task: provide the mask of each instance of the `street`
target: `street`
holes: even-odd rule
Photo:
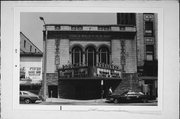
[[[93,102],[89,103],[82,103],[78,102],[80,103],[76,102],[43,102],[38,104],[43,105],[104,105],[108,106],[106,105],[113,106],[157,106],[157,103],[117,103],[119,104],[111,103],[103,103],[105,102],[99,103],[95,103],[97,102],[91,103]]]
[[[150,101],[147,103],[110,103],[108,102],[104,99],[88,100],[77,100],[61,99],[50,98],[45,101],[38,101],[34,104],[43,105],[103,105],[108,106],[106,105],[113,106],[157,106],[157,102],[155,101]]]

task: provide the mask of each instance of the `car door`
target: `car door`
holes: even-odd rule
[[[129,101],[133,101],[137,98],[133,95],[135,94],[127,94],[127,99],[129,103]]]

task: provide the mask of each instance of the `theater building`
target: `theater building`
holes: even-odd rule
[[[46,24],[44,32],[44,67],[44,75],[46,82],[46,88],[45,90],[48,97],[62,98],[81,99],[89,99],[104,98],[108,93],[108,89],[111,87],[114,93],[121,93],[127,90],[133,89],[134,90],[141,90],[141,86],[139,82],[138,71],[138,66],[142,60],[139,60],[139,50],[145,50],[137,48],[142,46],[142,42],[137,40],[144,40],[144,37],[138,36],[139,29],[141,29],[136,27],[144,27],[137,25],[138,21],[136,20],[141,18],[143,23],[143,14],[125,13],[127,14],[117,14],[117,24],[108,24],[104,25],[90,24]],[[145,31],[141,28],[142,32]],[[143,55],[144,51],[141,52]],[[142,62],[142,67],[144,64]]]

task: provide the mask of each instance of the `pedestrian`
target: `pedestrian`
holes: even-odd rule
[[[112,95],[113,92],[111,87],[110,86],[108,94],[111,95]]]

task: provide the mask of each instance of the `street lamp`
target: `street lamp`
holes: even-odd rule
[[[43,46],[44,44],[43,57],[43,89],[44,87],[43,92],[43,97],[45,101],[47,97],[46,94],[46,87],[47,89],[46,82],[47,84],[46,77],[46,65],[47,55],[46,57],[47,49],[47,31],[46,24],[43,17],[39,17],[41,21],[42,20],[43,21],[45,30],[45,35],[43,31],[43,39],[44,43]]]

